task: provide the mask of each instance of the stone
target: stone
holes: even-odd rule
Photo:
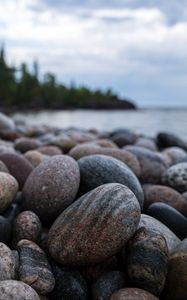
[[[53,138],[49,144],[47,145],[51,145],[56,146],[61,149],[63,153],[68,153],[72,148],[78,144],[79,143],[70,137],[66,136],[61,136]]]
[[[162,150],[162,148],[166,148],[175,146],[181,148],[185,150],[187,150],[187,143],[177,136],[171,133],[163,132],[159,132],[156,138],[157,142],[157,144]]]
[[[30,211],[23,211],[18,215],[14,221],[13,228],[13,239],[15,246],[20,240],[25,239],[32,241],[36,243],[40,241],[41,233],[42,229],[42,225],[39,218],[38,217],[34,212]]]
[[[146,148],[153,151],[157,151],[157,149],[158,151],[157,146],[154,140],[150,138],[140,137],[136,140],[135,146]]]
[[[112,295],[111,300],[159,300],[159,298],[158,298],[152,294],[147,291],[137,288],[124,288],[126,289],[122,289],[116,292]]]
[[[164,288],[168,266],[168,250],[165,238],[159,233],[149,229],[145,228],[140,228],[135,234],[128,244],[127,263],[128,275],[133,285],[139,288],[141,288],[157,296],[159,296]]]
[[[25,158],[31,163],[34,168],[38,166],[42,161],[49,158],[48,156],[43,154],[36,150],[29,150],[31,151],[27,151],[24,155]]]
[[[49,222],[53,221],[59,214],[73,202],[75,198],[78,191],[80,179],[80,175],[79,168],[77,162],[73,158],[63,155],[56,155],[47,160],[45,160],[36,167],[30,175],[25,184],[23,190],[23,204],[26,210],[30,210],[36,213],[41,220]]]
[[[122,147],[126,145],[134,144],[136,140],[137,136],[131,131],[127,129],[125,129],[121,128],[123,129],[118,129],[114,131],[111,133],[111,137],[112,141],[120,147]]]
[[[162,177],[162,183],[171,187],[179,191],[179,192],[183,192],[187,191],[187,162],[182,162],[184,163],[179,163],[168,168]]]
[[[24,158],[24,156],[16,154],[17,153],[4,153],[0,154],[0,160],[4,162],[4,163],[8,169],[11,175],[17,180],[19,184],[19,187],[21,190],[27,178],[32,171],[33,170],[33,166]]]
[[[170,206],[164,203],[158,203],[155,203],[148,207],[147,214],[150,215],[158,220],[164,224],[171,230],[181,239],[183,239],[187,237],[187,219],[180,213],[177,210]]]
[[[101,276],[105,273],[107,273],[111,271],[115,271],[118,270],[118,260],[116,256],[113,256],[98,264],[94,265],[87,266],[80,268],[81,273],[82,273],[84,278],[88,281],[93,283],[94,282]]]
[[[18,272],[19,276],[19,280],[31,286],[40,294],[44,295],[50,293],[53,289],[55,285],[55,280],[50,266],[46,256],[44,252],[38,245],[31,241],[27,240],[21,240],[17,245],[19,256],[19,270]]]
[[[169,252],[170,254],[174,248],[179,244],[180,244],[181,240],[166,226],[158,220],[150,216],[143,214],[142,213],[138,228],[144,228],[148,229],[153,230],[158,233],[164,236],[164,237],[166,241]]]
[[[163,299],[168,300],[186,300],[187,298],[187,245],[187,239],[185,239],[174,249],[170,256],[169,261],[169,266],[165,287],[163,294]]]
[[[0,281],[0,300],[27,300],[25,299],[32,300],[40,300],[39,296],[38,295],[33,288],[26,284],[20,281],[12,280],[3,280],[5,281]]]
[[[7,209],[14,199],[15,198],[18,191],[18,184],[15,178],[9,174],[8,173],[0,172],[0,213],[4,212]]]
[[[156,202],[161,202],[165,203],[169,205],[177,210],[185,216],[187,216],[187,203],[179,192],[170,187],[161,185],[151,185],[147,184],[143,186],[144,196],[144,209],[147,210],[150,205],[155,203]]]
[[[0,112],[0,131],[5,130],[13,130],[15,129],[15,125],[13,120],[4,114]]]
[[[80,159],[78,161],[81,177],[80,191],[83,193],[87,192],[103,184],[108,183],[120,183],[128,187],[134,193],[137,198],[139,202],[141,207],[143,207],[143,203],[144,199],[142,188],[138,180],[138,179],[128,166],[122,162],[112,157],[104,155],[90,155],[92,156],[87,156]]]
[[[67,300],[90,300],[89,296],[88,287],[86,282],[80,273],[80,272],[74,269],[68,267],[60,266],[53,264],[52,265],[53,272],[55,279],[55,285],[54,289],[50,295],[50,299],[53,300],[62,300],[60,299]]]
[[[22,137],[18,139],[17,138],[14,144],[14,146],[16,150],[22,152],[20,153],[24,153],[30,150],[34,150],[40,147],[42,144],[38,139],[25,137]]]
[[[37,151],[45,155],[50,156],[58,155],[62,154],[62,150],[60,148],[56,146],[42,146],[38,148],[37,147]]]
[[[3,243],[0,242],[0,281],[12,279],[15,279],[15,260],[11,250],[10,250],[8,246],[7,246]]]
[[[95,143],[83,143],[85,144],[80,144],[74,147],[69,153],[70,156],[77,160],[85,156],[93,155],[98,154],[102,154],[111,157],[113,157],[123,162],[134,172],[136,176],[140,176],[140,165],[135,155],[132,154],[124,150],[113,148],[108,148],[100,147],[96,145],[93,144]]]
[[[8,169],[5,164],[1,161],[0,162],[0,172],[2,172],[9,173]]]
[[[115,183],[111,183],[100,186],[78,199],[63,212],[61,214],[54,223],[51,228],[48,235],[48,241],[49,251],[52,257],[58,262],[68,266],[78,266],[93,265],[103,261],[119,252],[120,250],[134,233],[138,225],[140,217],[140,207],[137,199],[128,187]]]
[[[181,148],[177,147],[171,147],[164,149],[164,151],[162,153],[166,154],[169,158],[171,160],[171,164],[169,165],[172,165],[182,162],[186,159],[187,159],[187,152]]]
[[[126,280],[125,275],[123,272],[119,271],[113,271],[104,274],[100,277],[98,279],[92,286],[92,294],[93,300],[101,300],[99,299],[106,300],[110,300],[112,295],[115,291],[117,291],[122,288],[126,287]]]
[[[140,180],[144,183],[155,183],[157,184],[161,182],[161,179],[163,174],[166,170],[166,166],[163,159],[154,151],[141,147],[135,146],[126,146],[124,149],[134,154],[137,158],[140,164],[141,171]]]

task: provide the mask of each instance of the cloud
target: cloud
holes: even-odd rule
[[[138,98],[142,101],[148,101],[151,93],[157,95],[158,100],[163,98],[163,94],[167,95],[167,98],[178,93],[180,88],[180,98],[185,97],[187,89],[185,81],[185,70],[187,66],[187,14],[183,6],[186,1],[182,0],[178,5],[176,1],[171,0],[170,5],[176,8],[176,14],[171,13],[166,1],[148,1],[134,1],[63,1],[9,0],[5,2],[0,0],[4,8],[0,13],[0,40],[5,41],[8,49],[8,56],[10,61],[18,64],[22,61],[26,61],[31,65],[33,60],[37,58],[40,63],[42,72],[51,71],[57,74],[60,80],[67,82],[73,79],[80,83],[86,83],[92,86],[103,87],[111,86],[121,94]],[[181,19],[179,13],[183,7],[183,11]]]

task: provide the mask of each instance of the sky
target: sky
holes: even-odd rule
[[[27,62],[31,69],[33,61],[37,59],[39,63],[41,77],[46,72],[53,72],[61,83],[69,84],[73,81],[78,85],[84,85],[94,89],[99,88],[104,90],[110,88],[122,97],[134,100],[140,107],[151,106],[187,106],[187,0],[103,0],[0,0],[0,43],[5,45],[8,61],[17,66],[22,62]]]

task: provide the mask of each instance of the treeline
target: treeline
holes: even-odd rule
[[[77,87],[73,85],[69,87],[58,83],[54,74],[48,73],[44,75],[43,80],[39,80],[39,70],[38,63],[34,61],[33,68],[33,72],[30,72],[26,64],[24,62],[18,70],[8,65],[6,61],[4,48],[1,48],[0,53],[0,107],[3,108],[28,109],[39,109],[48,108],[52,109],[75,108],[106,108],[110,109],[115,108],[126,108],[131,109],[136,107],[130,101],[122,101],[110,90],[105,92],[98,90],[93,91],[85,87]]]

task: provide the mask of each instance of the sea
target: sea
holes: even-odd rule
[[[111,111],[99,110],[75,110],[53,111],[47,111],[15,113],[11,116],[18,121],[24,121],[31,124],[44,124],[65,129],[70,127],[74,127],[82,129],[97,129],[101,131],[111,131],[120,128],[127,128],[132,130],[137,133],[143,134],[150,137],[154,137],[159,132],[167,132],[175,134],[184,139],[187,140],[187,108],[145,108],[147,109],[129,110],[115,110]]]

